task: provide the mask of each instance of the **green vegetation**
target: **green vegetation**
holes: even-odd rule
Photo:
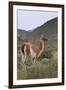
[[[58,62],[57,53],[57,18],[54,19],[50,21],[49,21],[43,25],[39,27],[38,27],[34,30],[29,32],[22,30],[18,30],[17,35],[17,40],[18,38],[17,45],[17,78],[18,80],[29,79],[33,79],[48,78],[56,78],[58,73],[58,64],[57,60]],[[36,64],[32,64],[31,60],[29,60],[26,62],[27,66],[26,69],[23,67],[21,59],[21,54],[20,54],[22,39],[27,39],[29,41],[35,43],[33,42],[38,41],[41,35],[42,34],[48,39],[48,43],[46,43],[45,51],[44,52],[41,56]]]

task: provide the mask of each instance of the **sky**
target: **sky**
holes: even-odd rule
[[[32,11],[22,10],[17,10],[17,18],[18,16],[17,21],[17,28],[19,29],[26,30],[27,31],[32,30],[38,27],[39,26],[40,26],[45,23],[49,20],[53,19],[54,18],[58,17],[58,13],[56,12],[51,11],[53,12],[50,11],[34,11],[30,10]]]

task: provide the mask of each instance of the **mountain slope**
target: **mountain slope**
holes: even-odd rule
[[[57,33],[58,29],[57,31],[58,25],[57,27],[58,23],[58,18],[55,18],[51,20],[46,22],[46,23],[40,26],[29,32],[24,30],[17,30],[17,38],[25,39],[23,38],[25,38],[29,41],[33,41],[31,42],[39,40],[40,36],[43,35],[44,35],[44,37],[48,39],[48,42],[51,47],[54,43],[54,47],[58,48],[57,47]],[[20,39],[18,39],[18,40],[19,40]]]

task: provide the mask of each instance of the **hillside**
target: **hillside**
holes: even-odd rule
[[[36,28],[35,29],[29,32],[29,31],[25,31],[25,30],[19,30],[19,29],[17,30],[17,37],[19,41],[19,39],[27,39],[29,41],[33,42],[33,41],[36,41],[39,40],[39,39],[41,35],[44,35],[44,37],[48,39],[48,45],[51,46],[53,45],[53,47],[56,47],[57,48],[57,25],[59,24],[57,23],[57,18],[52,19],[53,20],[47,21],[46,23]],[[52,44],[52,45],[49,44]],[[53,44],[54,44],[54,45]]]

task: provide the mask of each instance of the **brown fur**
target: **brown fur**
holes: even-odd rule
[[[45,41],[41,41],[38,43],[39,42],[35,43],[25,42],[22,43],[22,48],[21,46],[22,53],[24,56],[25,62],[27,58],[28,59],[29,56],[32,60],[33,57],[35,60],[34,61],[36,62],[42,53],[44,48],[43,46],[44,46],[43,42]],[[32,57],[31,54],[32,53],[30,48],[32,48],[33,52],[34,50],[35,56]],[[22,60],[24,61],[23,58]]]
[[[38,44],[31,44],[31,48],[33,49],[36,54],[36,59],[38,55],[42,48],[41,43],[36,43]]]
[[[32,44],[34,43],[31,43],[27,42],[29,43],[25,42],[22,44],[22,52],[25,56],[24,48],[26,48],[26,54],[29,55],[30,55],[30,47],[33,49],[36,54],[36,58],[37,58],[40,51],[41,51],[42,47],[41,43],[37,43],[39,42]]]
[[[22,52],[25,56],[24,48],[26,48],[26,54],[29,55],[30,53],[30,47],[29,43],[23,43],[22,46]]]
[[[29,55],[30,55],[30,45],[28,44],[26,44],[26,54]]]

